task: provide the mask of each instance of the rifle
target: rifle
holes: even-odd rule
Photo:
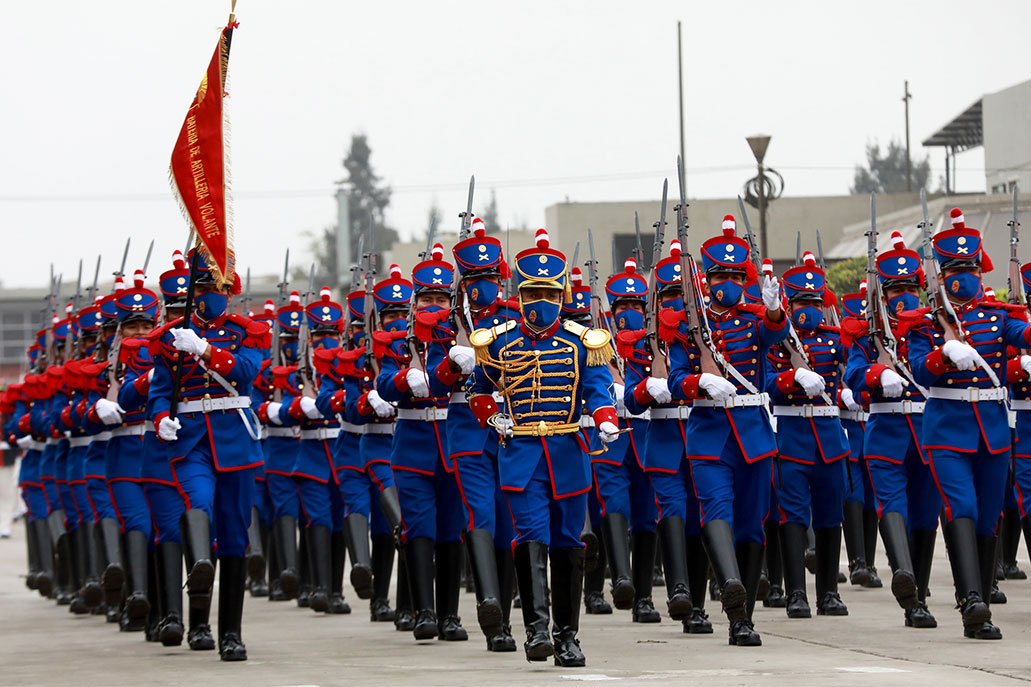
[[[451,285],[450,300],[450,313],[451,323],[455,333],[456,345],[469,346],[469,335],[473,329],[469,308],[463,291],[461,287],[461,278],[456,271]],[[459,213],[460,225],[458,240],[463,241],[469,237],[474,216],[472,208],[475,186],[475,178],[473,174],[470,178],[466,210]]]
[[[98,254],[92,286],[88,289],[87,293],[88,301],[87,305],[92,305],[95,300],[97,291],[100,266],[101,264],[101,255]]]
[[[117,324],[111,347],[107,354],[108,365],[107,374],[109,385],[106,397],[108,401],[117,402],[120,385],[120,360],[121,326]],[[123,276],[131,241],[131,236],[126,242],[120,267],[114,274],[115,278]],[[174,418],[174,412],[170,415]],[[177,394],[173,399],[177,398]]]
[[[653,225],[655,229],[650,267],[649,287],[645,312],[645,324],[647,347],[652,356],[652,375],[658,378],[668,378],[668,362],[660,344],[658,336],[658,314],[659,308],[658,294],[659,286],[656,267],[657,263],[661,260],[666,222],[666,216],[668,185],[668,179],[664,179],[660,215],[660,219]]]
[[[374,301],[374,293],[377,264],[377,258],[375,250],[374,222],[370,212],[368,232],[369,238],[368,252],[363,255],[365,284],[364,307],[364,321],[366,352],[366,359],[372,373],[373,384],[375,388],[375,380],[379,373],[380,367],[379,362],[373,354],[373,335],[376,330],[375,324],[376,316]]]
[[[588,239],[590,255],[590,259],[586,264],[588,271],[590,294],[592,327],[599,329],[606,329],[614,343],[616,333],[612,319],[604,316],[601,299],[597,292],[598,275],[597,270],[597,262],[595,254],[592,231],[588,227]],[[621,384],[624,377],[624,362],[621,357],[615,356],[616,363],[613,371],[618,377],[617,382]]]
[[[643,264],[644,256],[638,214],[636,210],[634,213],[635,233],[636,247],[635,245],[634,256],[635,260],[639,267],[642,271],[652,266]],[[619,266],[614,262],[613,271],[618,272],[619,270]]]
[[[302,310],[301,323],[298,335],[298,375],[303,395],[313,398],[316,396],[311,372],[311,347],[309,339],[310,333],[310,328],[307,310],[314,288],[315,266],[313,262],[310,268],[308,288],[302,300]]]
[[[931,226],[928,215],[925,190],[921,188],[921,201],[923,213],[923,220],[919,225],[922,236],[923,263],[926,280],[926,288],[932,319],[941,328],[945,341],[956,340],[967,343],[967,335],[961,321],[951,303],[942,281],[939,264],[933,249]],[[996,374],[981,356],[977,354],[978,366],[982,368],[996,387],[1000,387],[1000,380]]]
[[[77,282],[75,292],[73,296],[71,312],[68,315],[69,320],[72,319],[79,309],[79,303],[81,296],[82,264],[81,258],[79,262]],[[73,335],[74,329],[71,325],[70,321],[65,341],[64,346],[64,359],[66,363],[72,359],[73,349]]]
[[[472,208],[475,186],[475,176],[471,174],[469,185],[467,201],[467,208],[465,212],[459,214],[460,220],[460,228],[458,236],[459,241],[465,240],[469,235],[474,216],[472,212]]]
[[[423,252],[419,254],[422,260],[428,259],[431,255],[431,251],[437,228],[437,220],[435,214],[431,219],[430,226],[427,235],[426,246]]]
[[[149,245],[148,249],[143,266],[142,271],[145,275],[152,253],[154,245],[154,240],[152,240]]]
[[[1007,224],[1010,229],[1010,260],[1008,273],[1007,296],[1008,303],[1024,305],[1023,298],[1021,297],[1022,283],[1019,258],[1017,252],[1017,246],[1019,242],[1019,226],[1017,205],[1018,190],[1013,188],[1013,217]]]
[[[358,262],[350,267],[351,275],[351,281],[348,294],[354,293],[360,288],[362,275],[361,272],[363,262],[364,240],[364,235],[359,235],[357,255],[358,257]],[[344,347],[349,350],[353,349],[353,341],[350,333],[353,324],[349,306],[345,309],[346,315],[346,319]]]
[[[800,230],[796,234],[796,242],[795,261],[794,266],[798,266],[802,264],[801,236]]]
[[[832,327],[840,327],[840,321],[836,307],[833,305],[825,305],[823,308],[825,318]],[[826,274],[827,270],[823,252],[820,232],[817,229],[816,234],[818,257],[818,264],[822,271]]]
[[[281,365],[281,344],[280,339],[281,327],[278,315],[279,309],[283,307],[288,297],[289,277],[289,247],[285,256],[283,277],[281,281],[278,285],[279,292],[276,312],[273,318],[271,341],[270,362],[270,367],[275,367]],[[282,395],[282,391],[276,387],[273,392],[273,401],[280,402]]]
[[[246,272],[242,314],[246,317],[250,317],[251,301],[250,270],[249,266]]]

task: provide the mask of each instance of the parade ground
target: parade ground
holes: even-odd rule
[[[760,648],[728,647],[725,621],[715,603],[706,602],[716,630],[713,635],[689,636],[667,617],[658,625],[632,624],[629,611],[610,616],[582,615],[580,635],[588,666],[564,670],[549,663],[527,664],[522,653],[489,654],[475,624],[474,595],[463,594],[460,610],[471,639],[463,643],[417,642],[388,623],[369,623],[367,606],[346,586],[345,593],[355,612],[348,616],[317,615],[292,603],[246,598],[243,634],[251,660],[243,663],[221,663],[216,652],[190,652],[186,647],[166,648],[143,641],[142,633],[120,633],[100,616],[75,616],[24,587],[24,533],[19,524],[12,539],[0,541],[0,683],[3,687],[177,685],[270,687],[312,685],[558,685],[608,680],[647,685],[817,685],[894,687],[898,685],[1004,685],[1031,681],[1031,580],[1002,582],[1010,603],[992,607],[1003,641],[963,640],[958,614],[954,611],[948,562],[939,536],[929,607],[940,623],[937,630],[903,628],[902,615],[887,587],[890,577],[882,549],[876,559],[887,586],[872,591],[844,585],[840,591],[852,614],[846,618],[786,619],[783,609],[758,608],[754,617],[765,644]],[[514,609],[513,631],[521,643],[522,625]],[[1029,569],[1021,550],[1021,568]]]

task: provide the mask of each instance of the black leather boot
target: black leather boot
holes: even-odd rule
[[[279,568],[278,583],[284,600],[292,600],[297,598],[300,583],[298,563],[297,532],[297,520],[292,516],[284,515],[274,520],[274,543],[276,547],[276,555]]]
[[[747,618],[731,622],[729,630],[728,644],[738,646],[762,646],[761,636],[754,629],[752,618],[757,597],[756,592],[764,558],[764,545],[756,542],[743,542],[736,545],[735,552],[747,596],[746,606]]]
[[[999,528],[1000,546],[1000,554],[1003,576],[999,579],[1014,580],[1022,580],[1027,579],[1027,574],[1017,566],[1016,556],[1020,541],[1021,529],[1019,510],[1015,508],[1008,508],[1003,510],[1003,517]]]
[[[495,566],[498,572],[499,600],[502,613],[502,623],[499,633],[487,639],[488,650],[496,652],[516,652],[516,643],[511,631],[510,618],[513,588],[515,583],[515,575],[513,555],[510,548],[495,549]]]
[[[329,605],[326,612],[332,614],[351,614],[351,608],[344,598],[343,589],[343,577],[347,555],[346,536],[345,531],[333,531],[331,535],[331,571]]]
[[[635,596],[633,606],[632,621],[642,623],[656,623],[661,622],[661,614],[655,609],[652,599],[652,582],[654,578],[655,558],[658,538],[656,532],[633,532],[633,562],[632,571]]]
[[[394,623],[396,631],[408,632],[413,631],[415,626],[415,619],[411,596],[411,586],[408,573],[408,566],[403,553],[398,556],[396,591],[396,598],[397,602]]]
[[[71,581],[71,587],[73,591],[73,596],[69,609],[73,614],[82,615],[89,613],[90,607],[82,596],[82,587],[84,583],[86,570],[88,553],[83,545],[85,531],[81,526],[69,532],[67,536],[69,544]]]
[[[798,523],[787,522],[780,525],[780,535],[785,585],[785,591],[787,595],[786,606],[787,618],[811,618],[811,611],[805,589],[805,573],[804,558],[807,545],[807,534],[805,526]]]
[[[883,583],[878,575],[875,560],[877,546],[878,524],[879,517],[876,509],[864,509],[863,514],[863,527],[865,559],[871,573],[871,577],[868,583],[862,586],[869,588],[879,588],[883,587]]]
[[[125,533],[125,547],[127,567],[127,578],[128,594],[125,601],[125,614],[129,631],[144,629],[150,612],[150,604],[147,597],[148,583],[148,539],[146,533],[139,531],[130,531]]]
[[[208,650],[214,650],[216,646],[215,639],[209,622],[212,598],[211,592],[191,592],[187,588],[187,597],[189,606],[188,617],[188,630],[187,639],[190,649],[195,651]],[[217,569],[217,563],[213,553],[209,553],[210,558]]]
[[[723,610],[732,624],[738,621],[747,620],[747,605],[748,597],[738,564],[732,530],[729,523],[723,520],[715,519],[705,524],[702,529],[703,541],[720,590]]]
[[[24,520],[26,539],[26,548],[28,568],[26,578],[26,585],[29,589],[34,591],[38,589],[37,577],[40,571],[39,553],[31,522],[27,515]]]
[[[992,590],[995,586],[995,574],[998,552],[998,542],[996,536],[983,536],[976,536],[982,588],[982,595],[985,600],[990,599]],[[965,627],[965,637],[986,640],[1002,639],[1002,631],[989,620],[979,627]]]
[[[466,532],[465,539],[477,602],[477,621],[487,641],[488,649],[491,649],[491,639],[501,633],[503,628],[503,614],[500,601],[501,594],[493,538],[487,529],[474,529]],[[438,579],[438,595],[440,585]]]
[[[936,538],[937,530],[913,530],[910,535],[910,546],[917,586],[918,600],[917,605],[912,609],[905,612],[905,623],[906,627],[923,628],[937,628],[937,621],[927,607],[926,600]]]
[[[585,571],[584,594],[585,609],[588,614],[612,614],[613,608],[604,597],[603,592],[605,580],[605,571],[607,559],[607,554],[604,539],[595,537],[592,531],[590,536],[594,541],[594,551],[593,558],[585,558]]]
[[[81,546],[84,558],[84,570],[83,583],[80,594],[87,606],[91,611],[101,605],[104,600],[104,590],[100,583],[99,556],[96,543],[95,528],[95,523],[91,522],[79,523],[82,534]]]
[[[381,534],[372,536],[371,561],[373,589],[373,594],[370,604],[370,621],[375,622],[388,622],[395,620],[395,613],[389,603],[389,588],[394,559],[394,540],[392,535]]]
[[[435,548],[436,578],[435,585],[438,635],[438,639],[446,641],[468,641],[468,633],[461,624],[461,619],[458,614],[458,609],[461,590],[461,576],[464,566],[464,561],[461,542],[437,542]]]
[[[369,526],[366,517],[359,513],[352,513],[345,517],[344,526],[348,548],[351,560],[350,582],[356,594],[359,599],[369,599],[373,597],[373,575],[369,535]]]
[[[691,535],[686,537],[687,581],[690,592],[689,597],[693,604],[690,616],[683,620],[683,628],[685,633],[694,634],[709,634],[713,633],[712,625],[704,609],[709,563],[701,535]]]
[[[380,491],[379,504],[382,512],[396,539],[401,528],[401,512],[397,490],[396,486],[390,486]]]
[[[156,548],[159,593],[162,601],[163,616],[158,629],[158,638],[164,646],[180,646],[184,636],[182,590],[183,580],[182,546],[177,542],[168,541],[159,543]]]
[[[659,520],[657,527],[657,534],[661,541],[665,585],[667,592],[667,607],[669,615],[673,620],[687,620],[692,616],[695,603],[701,608],[705,596],[695,597],[689,586],[691,579],[688,566],[692,563],[688,556],[684,520],[678,516],[671,516]],[[694,556],[695,567],[691,567],[691,573],[695,574],[700,570],[697,566],[698,557]],[[703,570],[700,578],[704,586],[705,574]]]
[[[37,549],[39,571],[36,576],[36,589],[43,598],[49,598],[54,588],[55,580],[53,545],[46,519],[38,518],[29,522],[29,529]]]
[[[145,630],[145,640],[149,642],[159,642],[159,628],[163,614],[163,601],[159,587],[158,576],[158,565],[156,549],[149,549],[147,559],[148,563],[147,576],[147,598],[150,604]]]
[[[956,518],[946,524],[944,529],[949,559],[955,583],[957,604],[963,620],[964,636],[976,638],[976,633],[991,621],[991,612],[986,601],[982,595],[982,586],[975,523],[971,518]]]
[[[764,607],[782,608],[786,606],[786,597],[784,591],[783,580],[784,576],[783,572],[782,551],[780,539],[780,524],[775,518],[771,517],[764,522],[764,528],[766,535],[766,542],[765,555],[767,575],[770,585],[767,595],[763,602]]]
[[[585,551],[585,572],[592,572],[596,567],[605,565],[604,559],[601,555],[601,550],[604,545],[604,538],[599,533],[595,532],[589,513],[585,513],[585,520],[580,539],[584,545]]]
[[[273,526],[268,533],[267,559],[268,563],[268,589],[269,587],[268,599],[270,602],[287,600],[282,590],[280,579],[281,566],[279,562],[278,546],[276,542],[275,525],[275,521],[273,521]]]
[[[105,562],[105,567],[101,575],[101,584],[106,592],[121,592],[125,581],[125,577],[121,547],[121,528],[117,520],[110,518],[104,518],[99,521],[96,533],[101,554]]]
[[[585,658],[581,650],[577,635],[579,624],[580,602],[584,577],[585,550],[581,548],[559,548],[550,550],[552,609],[554,623],[552,631],[555,665],[565,667],[584,667]]]
[[[420,537],[405,542],[405,554],[412,604],[415,614],[415,622],[412,635],[418,640],[436,639],[438,633],[437,620],[434,609],[434,541],[428,538]]]
[[[299,528],[298,559],[298,589],[296,602],[298,607],[307,608],[311,606],[312,582],[311,555],[310,550],[309,527],[304,526]]]
[[[252,596],[257,597],[265,596],[269,593],[265,578],[267,563],[267,557],[265,545],[266,539],[266,529],[257,507],[252,507],[251,516],[251,523],[248,529],[249,541],[247,556],[248,587]]]
[[[902,515],[896,512],[887,512],[882,515],[880,522],[881,533],[892,572],[891,590],[900,606],[907,611],[915,608],[919,600],[907,526]]]
[[[64,511],[55,511],[49,516],[48,523],[54,543],[56,580],[56,605],[69,605],[74,597],[73,576],[72,572],[74,567],[70,534],[65,530]]]
[[[838,576],[840,559],[841,537],[841,527],[832,527],[815,530],[816,538],[817,568],[816,578],[817,596],[817,614],[831,616],[848,616],[847,606],[843,603],[838,592]]]
[[[611,513],[602,517],[601,528],[609,567],[611,574],[611,592],[613,603],[616,609],[625,610],[634,608],[635,590],[631,578],[631,569],[629,535],[629,525],[625,516],[619,513]]]
[[[514,560],[517,582],[521,599],[521,609],[527,638],[523,648],[528,661],[543,661],[554,655],[554,647],[548,633],[550,620],[548,597],[548,581],[547,572],[548,550],[544,543],[535,541],[519,543],[514,550]]]
[[[312,589],[310,597],[310,607],[314,612],[323,613],[327,611],[329,607],[330,580],[332,572],[332,564],[331,533],[329,528],[325,526],[312,526],[307,529],[307,550],[309,558],[309,568],[312,574]]]
[[[180,517],[180,528],[184,554],[188,573],[186,586],[189,593],[210,595],[214,585],[215,568],[211,553],[210,521],[207,513],[199,509],[189,509]]]
[[[220,561],[218,618],[219,646],[219,653],[222,661],[247,661],[247,653],[242,638],[242,618],[246,581],[246,560],[242,557],[222,557]]]
[[[864,532],[863,503],[855,501],[845,501],[844,506],[843,532],[848,561],[850,583],[855,586],[865,586],[872,581],[872,573],[866,561]]]

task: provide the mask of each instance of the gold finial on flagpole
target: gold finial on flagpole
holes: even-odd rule
[[[237,0],[231,0],[231,13],[229,19],[229,23],[235,22],[235,9]]]

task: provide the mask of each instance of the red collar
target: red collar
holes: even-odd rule
[[[218,327],[224,323],[227,317],[227,313],[224,313],[213,321],[201,320],[195,312],[191,314],[191,324],[201,331]]]
[[[490,316],[497,312],[500,302],[496,301],[482,310],[471,310],[472,315],[476,318],[477,322]]]
[[[561,321],[556,321],[551,327],[541,332],[537,332],[531,329],[523,322],[520,323],[520,331],[528,338],[535,340],[543,340],[548,338],[555,334],[561,325]]]

